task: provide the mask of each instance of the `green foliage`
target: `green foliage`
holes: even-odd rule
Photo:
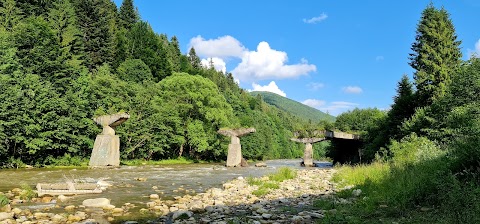
[[[16,0],[2,0],[0,5],[0,27],[1,27],[6,30],[11,31],[12,28],[20,21],[22,17],[22,13],[21,9],[16,6],[15,1]]]
[[[324,113],[314,108],[305,105],[300,103],[278,95],[273,93],[267,92],[256,91],[251,93],[252,95],[257,96],[261,96],[260,99],[262,99],[267,103],[276,107],[282,110],[290,113],[302,119],[306,122],[310,121],[314,123],[317,123],[321,121],[328,121],[332,122],[335,121],[335,117]]]
[[[119,15],[120,23],[124,28],[129,29],[137,22],[139,21],[140,17],[138,13],[138,10],[134,7],[133,0],[123,0],[121,7],[120,5]]]
[[[272,174],[268,175],[268,180],[266,180],[262,178],[257,178],[247,177],[247,183],[250,185],[254,186],[258,186],[258,189],[254,190],[252,194],[258,197],[260,197],[266,195],[273,189],[279,189],[280,187],[279,183],[285,180],[292,179],[296,177],[297,172],[291,168],[286,167],[282,167],[276,172]]]
[[[27,164],[35,166],[84,165],[91,152],[95,137],[102,130],[93,122],[92,117],[124,111],[130,113],[130,119],[115,130],[121,139],[121,159],[138,161],[145,160],[150,164],[154,160],[175,159],[182,155],[190,161],[211,160],[225,160],[228,139],[215,132],[221,127],[255,127],[257,132],[244,137],[242,141],[242,153],[248,159],[297,158],[303,156],[303,147],[289,140],[293,136],[292,131],[310,125],[288,113],[267,104],[260,98],[253,97],[238,86],[230,72],[226,74],[201,66],[200,59],[192,48],[186,56],[181,53],[178,39],[174,36],[169,40],[166,34],[156,34],[147,22],[140,20],[132,0],[125,0],[118,11],[114,2],[107,0],[87,0],[20,1],[2,0],[0,7],[0,124],[0,167],[20,168]],[[324,151],[318,150],[316,157],[324,157]],[[172,71],[189,73],[172,75]]]
[[[0,194],[0,208],[1,208],[9,204],[10,202],[10,201],[6,195],[2,194]]]
[[[366,133],[366,131],[371,129],[377,126],[379,121],[385,117],[386,113],[376,108],[360,109],[356,108],[356,109],[340,114],[337,118],[335,122],[335,128],[341,131],[346,132]]]
[[[445,95],[448,86],[451,82],[450,76],[458,69],[462,55],[460,49],[461,42],[457,41],[457,37],[455,33],[455,29],[447,11],[443,8],[438,10],[431,3],[423,12],[419,23],[417,27],[416,41],[412,45],[413,53],[410,54],[410,65],[415,71],[414,79],[417,90],[418,102],[418,106],[422,107],[429,105],[435,100]]]
[[[117,73],[120,79],[125,81],[141,83],[143,81],[149,81],[153,80],[153,77],[149,67],[141,60],[139,59],[128,59],[122,63],[117,69]]]
[[[297,172],[291,168],[287,167],[281,167],[277,172],[268,176],[269,180],[273,181],[282,182],[282,181],[295,178],[297,174]]]
[[[23,183],[22,183],[20,187],[21,191],[20,195],[20,199],[25,200],[31,200],[31,199],[36,197],[37,195],[37,194],[30,185]]]

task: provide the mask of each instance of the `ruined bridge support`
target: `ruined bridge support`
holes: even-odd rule
[[[222,129],[217,132],[222,135],[231,137],[231,142],[228,146],[227,159],[226,166],[229,167],[233,167],[240,166],[240,165],[242,161],[242,155],[241,150],[240,137],[241,137],[245,135],[256,131],[255,128],[241,128],[237,129]]]
[[[313,161],[313,149],[312,144],[318,142],[325,140],[325,138],[292,138],[291,141],[293,141],[306,144],[305,145],[304,156],[303,162],[304,166],[308,167],[312,167],[314,166]]]
[[[94,120],[97,124],[102,126],[103,130],[101,134],[97,135],[94,145],[89,163],[89,167],[118,167],[120,164],[120,151],[119,153],[120,143],[119,136],[115,134],[114,128],[119,125],[126,121],[130,116],[125,113],[116,113],[118,114],[106,115],[94,118]]]

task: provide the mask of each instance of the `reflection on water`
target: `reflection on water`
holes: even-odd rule
[[[193,191],[197,193],[203,192],[207,189],[213,187],[220,187],[224,182],[240,176],[247,177],[251,176],[256,177],[274,172],[277,168],[286,166],[301,169],[300,164],[301,160],[273,160],[271,161],[266,161],[267,167],[260,168],[252,166],[245,168],[228,168],[223,166],[223,164],[196,164],[141,166],[124,166],[114,169],[89,169],[85,168],[69,169],[40,169],[0,170],[0,191],[7,191],[20,186],[23,182],[33,187],[38,183],[54,183],[65,182],[66,179],[74,180],[78,182],[97,182],[101,180],[112,185],[107,190],[100,194],[82,195],[76,196],[67,203],[79,205],[84,199],[91,198],[103,197],[111,199],[113,205],[120,206],[126,202],[135,203],[145,203],[148,199],[149,194],[159,194],[162,199],[168,199],[176,196],[180,196]],[[316,162],[321,167],[326,168],[331,166],[331,163],[325,162]],[[137,181],[138,178],[145,178],[145,181]]]

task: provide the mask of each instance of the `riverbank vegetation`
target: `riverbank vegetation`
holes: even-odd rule
[[[350,197],[352,193],[351,185],[362,190],[361,197],[352,204],[336,205],[337,212],[328,214],[322,222],[329,223],[399,222],[404,223],[480,223],[480,148],[480,102],[478,97],[480,93],[480,60],[474,57],[462,62],[459,45],[453,24],[445,10],[429,5],[423,12],[417,28],[416,40],[412,45],[410,64],[415,71],[413,85],[405,75],[399,82],[393,105],[388,112],[371,114],[371,122],[364,122],[365,126],[359,127],[353,114],[370,113],[364,110],[357,110],[338,117],[336,121],[346,123],[343,129],[351,128],[362,133],[365,143],[361,149],[364,164],[352,166],[340,166],[333,180],[346,189],[336,195],[340,197]],[[352,121],[344,122],[344,117],[351,117]],[[326,203],[317,203],[321,206]]]
[[[89,158],[95,137],[101,130],[91,118],[100,115],[121,112],[130,113],[130,119],[115,130],[121,141],[121,160],[150,160],[176,159],[182,157],[193,160],[221,161],[225,159],[229,139],[215,133],[220,128],[255,127],[257,132],[242,138],[243,156],[247,159],[259,160],[281,158],[297,158],[302,156],[304,146],[290,141],[293,131],[310,125],[306,122],[265,103],[261,98],[251,96],[234,81],[232,74],[214,70],[213,61],[203,64],[192,47],[187,54],[182,54],[176,37],[155,33],[148,23],[141,20],[132,0],[125,0],[119,8],[110,0],[78,0],[24,1],[5,0],[0,2],[0,96],[0,167],[15,168],[27,165],[38,166],[58,166],[81,165]]]

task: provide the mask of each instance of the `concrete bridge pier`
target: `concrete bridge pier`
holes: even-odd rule
[[[227,157],[226,166],[229,167],[236,167],[241,165],[242,163],[242,159],[243,159],[241,150],[240,137],[245,135],[256,131],[255,128],[241,128],[237,129],[222,129],[218,131],[218,133],[225,136],[229,136],[231,138],[231,142],[228,146]]]
[[[303,165],[307,167],[312,167],[314,166],[313,161],[313,145],[311,144],[325,140],[325,138],[292,138],[291,141],[293,141],[303,143],[305,144],[304,156],[303,161]]]

